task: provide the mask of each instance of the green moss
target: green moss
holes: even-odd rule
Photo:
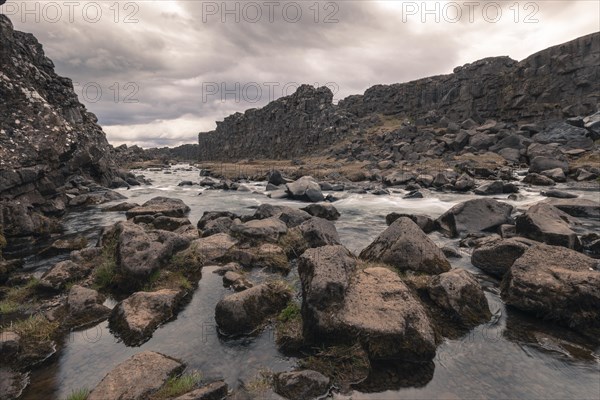
[[[154,291],[164,289],[172,289],[190,291],[193,289],[193,285],[188,278],[180,271],[158,270],[151,275],[148,281],[142,290],[145,291]]]
[[[198,372],[196,371],[177,377],[170,378],[167,382],[152,398],[154,400],[161,400],[170,399],[182,395],[191,391],[198,387],[201,381],[202,375]]]
[[[93,276],[95,288],[99,290],[108,289],[116,285],[117,277],[117,268],[116,253],[118,241],[116,236],[107,238],[106,242],[103,247],[99,262],[99,264],[94,271]]]
[[[283,323],[291,321],[296,319],[301,318],[300,309],[299,304],[294,301],[291,301],[286,308],[282,310],[278,317],[278,321]]]
[[[291,301],[285,309],[281,311],[277,318],[277,322],[275,327],[276,331],[276,342],[280,351],[289,354],[295,354],[300,352],[305,345],[303,334],[303,322],[301,314],[300,305],[293,301]]]
[[[2,300],[4,301],[0,301],[0,314],[7,314],[15,312],[19,310],[19,304],[12,301],[6,300]]]
[[[176,270],[184,271],[187,273],[195,273],[201,270],[205,262],[205,258],[201,252],[194,248],[194,246],[190,246],[189,248],[183,251],[176,253],[171,259],[169,263],[169,269]]]
[[[90,391],[86,388],[83,388],[72,391],[70,395],[65,398],[65,400],[85,400],[88,398]]]

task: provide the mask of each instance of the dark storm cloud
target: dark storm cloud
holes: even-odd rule
[[[117,14],[114,1],[80,2],[71,20],[63,7],[63,17],[50,23],[42,14],[39,23],[30,18],[23,22],[23,12],[10,15],[17,29],[34,33],[57,66],[57,72],[73,79],[77,93],[90,110],[96,113],[113,143],[138,143],[145,146],[170,145],[195,141],[197,132],[213,129],[215,122],[234,112],[264,105],[302,83],[327,85],[333,89],[337,100],[351,94],[361,93],[373,84],[402,82],[427,76],[448,73],[456,66],[488,56],[506,55],[519,60],[537,50],[598,30],[598,2],[582,1],[500,2],[502,17],[496,21],[486,20],[481,12],[489,1],[480,1],[473,22],[469,21],[466,8],[462,7],[463,16],[453,24],[442,16],[435,22],[436,15],[424,15],[421,2],[365,1],[319,2],[317,15],[314,1],[300,2],[303,16],[296,22],[291,21],[295,15],[292,6],[285,15],[282,9],[292,2],[278,2],[271,22],[264,2],[227,2],[229,10],[238,5],[240,23],[235,23],[233,15],[221,16],[224,2],[178,1],[160,1],[120,2]],[[259,4],[263,16],[256,22],[248,22],[255,14],[242,15],[242,9],[250,3]],[[94,22],[81,11],[91,2],[90,9],[101,8],[103,17]],[[452,2],[427,2],[428,9],[451,10]],[[533,11],[538,23],[525,23],[524,19]],[[207,87],[213,89],[216,85],[220,92],[208,95]],[[40,15],[49,2],[39,2]],[[537,9],[525,9],[526,3],[533,3]],[[238,91],[224,96],[221,89]],[[493,3],[488,13],[494,17]],[[513,6],[518,3],[518,15]]]

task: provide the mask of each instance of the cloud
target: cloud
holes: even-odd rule
[[[97,114],[111,142],[150,146],[196,142],[197,132],[214,129],[215,122],[234,112],[264,105],[301,83],[325,85],[336,88],[336,99],[363,92],[373,84],[402,82],[433,75],[450,73],[454,67],[489,56],[505,55],[520,59],[545,48],[598,30],[600,10],[598,2],[586,1],[491,2],[481,0],[471,13],[464,2],[336,1],[280,2],[271,10],[261,1],[222,2],[178,1],[104,2],[82,1],[71,11],[59,0],[62,16],[55,22],[46,2],[36,2],[39,16],[23,13],[22,3],[9,0],[0,10],[9,15],[17,29],[34,33],[56,65],[57,73],[74,79],[76,92],[89,110]],[[454,21],[453,9],[457,4],[462,15]],[[302,15],[295,23],[297,5],[301,5]],[[494,21],[497,3],[501,5],[499,17]],[[102,16],[93,21],[99,8]]]

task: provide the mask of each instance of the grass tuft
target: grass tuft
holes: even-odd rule
[[[37,314],[26,319],[14,322],[2,329],[4,331],[11,331],[16,333],[25,340],[38,342],[51,340],[54,336],[59,327],[59,323],[50,321],[42,315]]]
[[[15,312],[19,310],[19,303],[14,302],[9,300],[3,300],[5,301],[0,301],[0,314],[9,314]]]
[[[256,398],[258,399],[265,398],[268,390],[270,390],[273,385],[273,372],[267,368],[259,369],[259,370],[256,376],[249,382],[244,384],[244,389],[250,394],[252,398]]]
[[[193,372],[176,377],[170,378],[167,382],[152,398],[154,400],[161,400],[170,399],[182,395],[191,391],[198,387],[201,381],[202,377],[201,373],[194,371]]]
[[[80,388],[82,389],[73,390],[69,396],[67,396],[65,400],[86,400],[88,397],[90,392],[89,389],[85,388]]]
[[[286,308],[282,310],[278,317],[278,321],[284,323],[301,318],[300,311],[300,307],[298,303],[294,301],[290,301]]]
[[[35,278],[31,278],[25,285],[17,287],[11,288],[7,293],[5,297],[5,301],[21,304],[32,298],[39,284],[39,279]]]
[[[117,266],[116,260],[117,238],[113,237],[107,240],[102,250],[100,264],[95,268],[93,276],[95,289],[107,289],[113,286],[116,282],[116,272]]]

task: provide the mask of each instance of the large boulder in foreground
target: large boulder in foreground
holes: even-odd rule
[[[527,249],[536,242],[524,238],[517,237],[506,239],[494,239],[486,242],[472,251],[471,263],[478,268],[491,275],[502,278],[518,258],[522,256]]]
[[[431,281],[428,287],[428,293],[433,302],[439,307],[449,313],[451,318],[458,321],[464,325],[469,327],[478,325],[490,319],[491,313],[485,295],[481,286],[474,276],[466,270],[462,269],[454,269],[450,271],[434,277]]]
[[[288,399],[301,400],[311,400],[326,395],[329,389],[330,381],[327,377],[316,371],[308,370],[286,372],[275,375],[274,380],[275,392]]]
[[[360,258],[367,261],[380,262],[391,265],[402,271],[409,270],[431,274],[438,274],[450,270],[450,264],[441,249],[409,218],[401,217],[395,221],[366,248],[360,253]]]
[[[260,327],[268,317],[275,315],[285,308],[291,297],[291,295],[287,287],[279,283],[265,283],[228,296],[221,300],[216,306],[215,319],[219,328],[222,333],[227,335],[250,334]]]
[[[177,360],[156,352],[148,351],[144,351],[133,356],[116,367],[105,376],[102,380],[91,392],[86,400],[105,400],[109,399],[130,400],[145,400],[149,398],[166,383],[168,379],[181,373],[185,367],[181,362]]]
[[[338,312],[336,317],[339,322],[338,329],[339,334],[345,336],[350,335],[359,339],[371,360],[396,360],[408,362],[426,362],[431,360],[435,355],[436,346],[433,328],[422,304],[413,295],[410,289],[405,285],[397,274],[384,267],[368,268],[359,272],[353,279],[346,293],[344,305]]]
[[[598,261],[572,250],[563,247],[538,244],[530,248],[515,262],[502,282],[502,298],[507,304],[545,319],[556,321],[580,331],[584,331],[589,328],[600,329],[600,272],[597,268]]]
[[[570,227],[570,216],[556,208],[546,203],[539,203],[532,206],[524,213],[516,218],[516,230],[519,235],[541,242],[552,245],[563,246],[572,249],[581,250],[581,245],[580,240],[574,231]]]
[[[117,304],[112,311],[110,318],[110,325],[111,331],[115,332],[127,345],[132,346],[139,345],[149,339],[158,326],[173,317],[177,308],[179,305],[183,295],[179,290],[165,289],[153,292],[138,292],[133,294],[128,298]]]
[[[141,206],[132,208],[126,212],[127,220],[141,215],[149,215],[162,214],[163,216],[181,218],[185,217],[190,210],[190,209],[181,199],[162,197],[157,197],[148,201]]]
[[[324,200],[320,185],[315,179],[310,176],[304,176],[299,179],[293,182],[286,184],[287,192],[290,198],[297,200],[307,201],[312,202],[319,202]]]
[[[442,231],[452,237],[462,236],[471,233],[493,230],[504,224],[510,224],[513,208],[511,205],[486,198],[480,198],[467,201],[456,205],[449,210],[437,219],[437,223]]]

